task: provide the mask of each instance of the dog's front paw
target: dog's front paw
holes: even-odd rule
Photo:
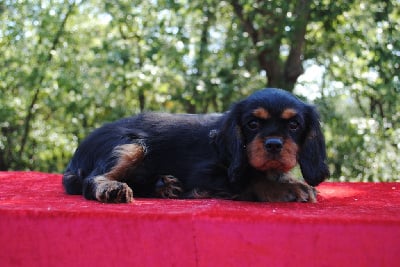
[[[316,198],[317,192],[313,187],[301,182],[294,182],[296,183],[283,184],[281,189],[282,195],[282,200],[280,201],[289,202],[310,202],[314,203],[316,202]]]
[[[263,202],[316,202],[316,198],[317,192],[313,187],[299,181],[291,180],[289,181],[276,182],[268,181],[258,181],[257,183],[253,184],[252,188],[248,191],[246,196],[252,195],[255,200]]]
[[[169,175],[160,176],[160,179],[157,181],[156,186],[156,195],[157,197],[168,198],[178,198],[179,196],[182,192],[182,185],[178,179],[173,176]]]
[[[125,183],[119,182],[118,181],[106,180],[107,181],[102,181],[98,183],[97,183],[95,195],[97,200],[101,202],[110,203],[128,203],[133,201],[133,192],[131,188]]]

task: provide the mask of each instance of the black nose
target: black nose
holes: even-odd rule
[[[266,138],[265,144],[266,150],[271,153],[278,153],[282,150],[283,146],[283,143],[281,139],[279,138],[268,138],[267,140]]]

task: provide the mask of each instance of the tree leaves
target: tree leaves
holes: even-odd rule
[[[400,113],[400,82],[399,78],[400,54],[400,18],[398,1],[369,1],[365,0],[343,1],[318,0],[296,1],[185,1],[135,1],[127,0],[109,1],[89,0],[85,1],[61,0],[57,1],[5,1],[0,4],[0,161],[0,169],[32,169],[61,172],[79,142],[89,131],[107,121],[149,110],[180,112],[210,112],[227,110],[232,102],[268,84],[292,90],[303,70],[310,63],[319,65],[323,70],[321,98],[315,100],[322,111],[334,176],[364,180],[390,180],[390,173],[400,173],[397,160]]]

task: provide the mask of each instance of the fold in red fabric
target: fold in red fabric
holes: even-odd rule
[[[318,187],[319,192],[318,203],[253,203],[210,199],[203,200],[136,199],[131,204],[105,204],[86,200],[81,196],[72,196],[65,194],[61,185],[61,175],[35,172],[0,172],[0,266],[178,266],[398,266],[400,254],[400,183],[324,183]]]

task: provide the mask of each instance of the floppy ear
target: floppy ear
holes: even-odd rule
[[[220,155],[222,161],[227,165],[228,171],[228,175],[230,182],[235,182],[239,180],[245,167],[247,162],[246,157],[242,131],[240,122],[242,102],[240,102],[233,106],[233,108],[229,112],[225,114],[225,119],[223,123],[222,122],[222,127],[218,130],[218,134],[216,138],[216,144],[218,148]]]
[[[316,186],[324,180],[329,176],[329,171],[328,167],[326,163],[326,157],[325,142],[324,137],[321,130],[318,114],[313,106],[307,106],[306,111],[306,124],[308,127],[304,142],[301,148],[298,156],[298,160],[301,170],[303,176],[306,182],[312,186]]]

